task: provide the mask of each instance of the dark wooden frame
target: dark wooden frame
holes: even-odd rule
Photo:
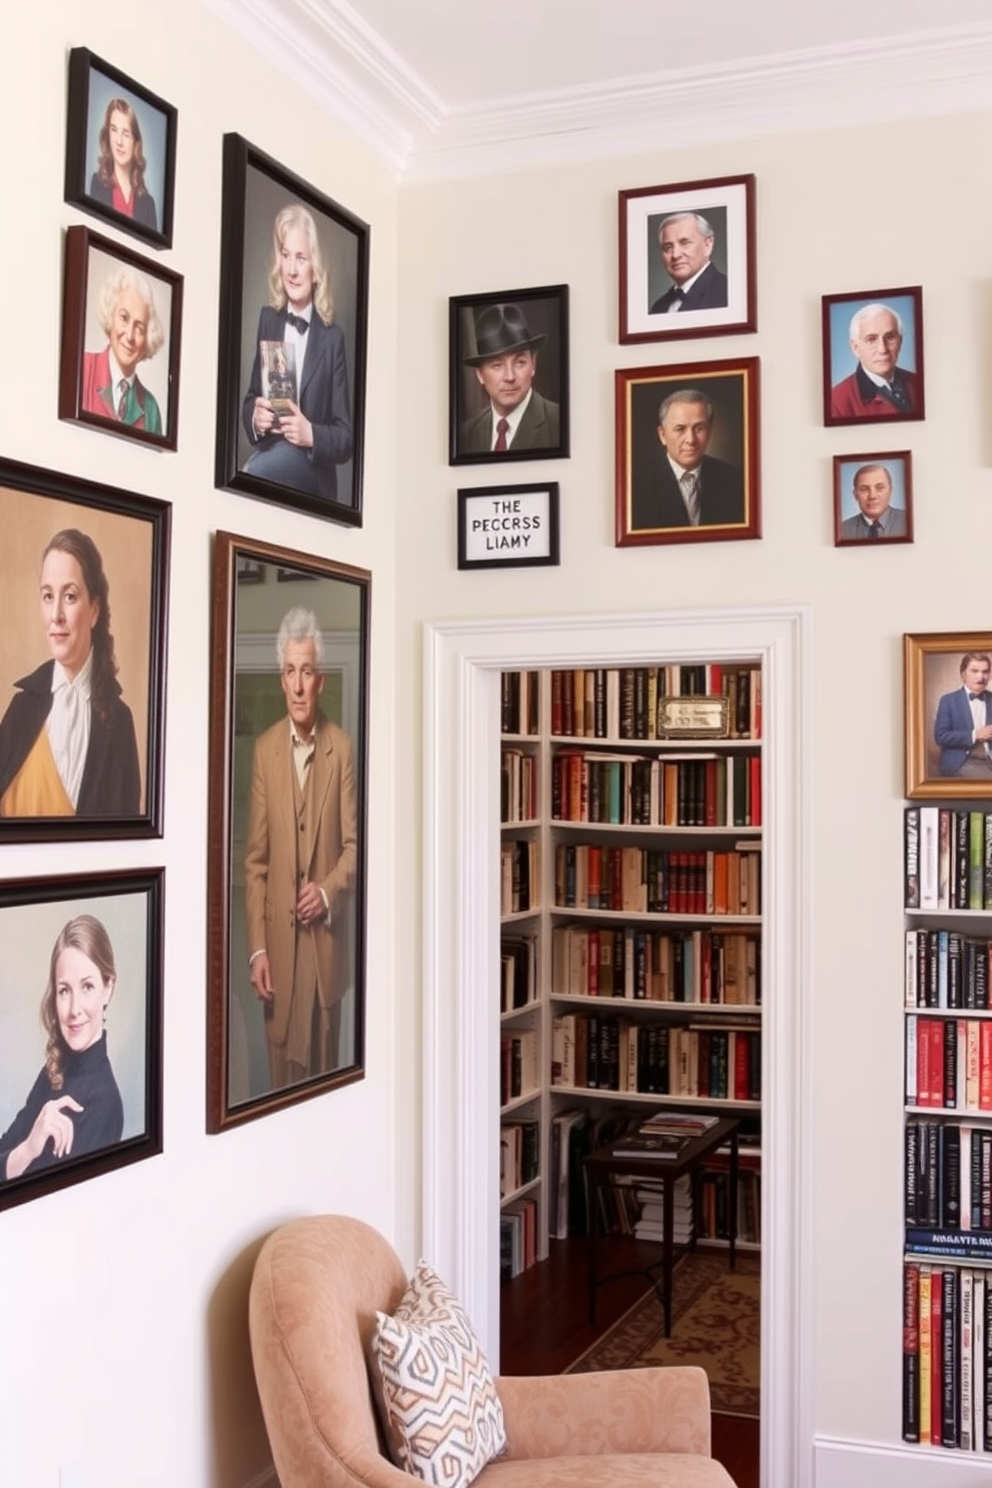
[[[183,285],[183,277],[82,225],[66,229],[58,417],[139,443],[173,451],[177,449]],[[168,315],[159,314],[168,337],[162,351],[166,356],[164,427],[161,434],[120,423],[116,418],[86,410],[83,406],[84,372],[87,332],[90,327],[90,260],[94,251],[130,267],[150,280],[153,292],[157,284],[168,286],[170,302]],[[161,404],[161,399],[142,372],[145,362],[138,362],[138,379],[147,384]],[[162,387],[162,378],[153,379]],[[100,340],[106,340],[101,329]]]
[[[759,431],[759,359],[751,358],[616,370],[615,377],[616,442],[615,453],[615,545],[630,546],[756,539],[761,535]],[[684,388],[703,392],[714,403],[716,440],[710,442],[707,453],[735,464],[742,472],[744,502],[743,519],[740,523],[667,526],[634,526],[633,493],[635,482],[654,482],[655,462],[665,458],[657,439],[657,408],[667,395]],[[737,432],[725,425],[740,423]],[[725,427],[721,428],[721,403]]]
[[[569,290],[567,285],[497,291],[449,298],[449,465],[499,463],[568,457],[570,448],[569,345]],[[509,448],[505,451],[470,451],[463,448],[462,425],[484,411],[487,401],[470,366],[463,359],[476,353],[474,312],[498,304],[512,304],[520,307],[532,338],[546,337],[538,351],[538,365],[533,389],[559,406],[559,441],[550,447]]]
[[[912,799],[992,799],[992,768],[987,781],[970,777],[943,776],[937,773],[936,760],[939,748],[934,739],[934,726],[940,697],[961,687],[960,666],[962,657],[972,651],[992,656],[992,633],[963,632],[959,633],[903,634],[904,674],[905,795]]]
[[[919,285],[822,296],[823,411],[825,426],[881,424],[924,420],[925,415],[925,394],[922,289]],[[876,303],[882,304],[900,314],[904,325],[904,337],[897,365],[915,375],[918,383],[919,407],[914,410],[901,411],[894,408],[884,413],[870,413],[854,416],[835,414],[832,410],[832,390],[856,370],[858,364],[850,347],[849,326],[855,311]],[[911,308],[911,324],[907,319],[908,307],[891,304],[900,300],[908,301]],[[907,355],[906,332],[910,334],[911,344]],[[907,366],[902,357],[912,361],[913,366]]]
[[[755,234],[755,176],[748,174],[619,191],[619,339],[622,344],[675,340],[694,337],[752,332],[757,329],[757,300]],[[660,252],[657,239],[658,225],[664,217],[681,212],[702,214],[714,228],[714,260],[728,278],[727,306],[680,311],[676,313],[652,312],[650,307],[673,282],[660,266]]]
[[[38,1071],[45,1065],[45,1037],[38,1013],[47,982],[52,947],[65,922],[81,913],[93,914],[106,924],[115,952],[117,983],[108,1013],[108,1052],[125,1106],[125,1131],[118,1143],[88,1154],[69,1153],[52,1165],[0,1183],[0,1211],[160,1154],[162,1150],[162,1049],[164,869],[152,868],[46,878],[8,880],[0,884],[0,924],[19,912],[24,917],[20,927],[7,925],[0,935],[5,951],[0,988],[7,977],[18,978],[9,1003],[0,994],[0,1091],[13,1095],[0,1118],[0,1130],[6,1130],[24,1104]],[[104,901],[144,894],[147,903],[143,954],[122,951],[135,914],[121,907],[114,917],[103,906]],[[127,964],[145,966],[145,989],[143,1050],[128,1050],[128,1028],[134,1026],[133,983],[127,979]],[[140,1085],[143,1120],[140,1130],[128,1136],[130,1093],[136,1083]],[[13,1072],[11,1047],[31,1039],[32,1064]],[[20,985],[22,969],[30,978]],[[125,1029],[123,1040],[114,1035]]]
[[[852,453],[833,456],[834,542],[836,547],[887,546],[913,542],[912,453],[908,449],[878,453]],[[903,535],[873,539],[865,532],[864,536],[848,537],[843,536],[844,506],[850,494],[845,468],[852,466],[856,469],[867,465],[878,465],[886,467],[893,485],[893,498],[900,494],[897,490],[891,466],[900,465],[902,508],[905,513],[907,532]],[[859,515],[860,509],[855,501],[852,516]]]
[[[509,567],[555,566],[559,564],[559,485],[555,482],[536,482],[532,484],[505,485],[460,489],[458,493],[458,569],[475,569]],[[474,544],[473,525],[478,522],[496,523],[483,534],[487,549],[493,556],[469,556]],[[502,501],[512,503],[515,510],[473,514],[474,505]],[[541,550],[530,554],[526,548],[536,536]],[[504,548],[497,546],[502,541],[512,545]],[[544,502],[526,499],[546,497]],[[504,557],[496,556],[502,550]]]
[[[65,201],[159,248],[172,248],[178,114],[176,108],[85,48],[72,48],[69,57],[66,154],[64,195]],[[126,101],[161,115],[164,123],[164,159],[162,167],[162,200],[156,200],[157,229],[120,213],[90,193],[97,140],[92,137],[91,102],[96,103],[93,72],[105,78]],[[142,125],[143,143],[148,134],[147,114],[138,123]]]
[[[162,835],[165,719],[164,693],[167,656],[171,505],[162,501],[11,461],[0,460],[0,519],[9,535],[0,548],[0,586],[7,597],[10,613],[0,643],[0,707],[5,708],[15,681],[35,669],[28,658],[13,655],[5,666],[4,648],[10,643],[15,616],[24,613],[24,603],[36,602],[42,553],[50,537],[65,527],[79,527],[95,538],[107,569],[113,632],[120,662],[123,635],[136,627],[122,609],[123,574],[109,565],[106,538],[117,517],[147,523],[151,539],[147,582],[147,684],[140,688],[125,670],[120,676],[124,699],[134,711],[135,694],[147,693],[147,715],[135,715],[136,735],[148,739],[143,761],[144,809],[135,817],[0,817],[0,842],[59,841],[111,838],[158,837]],[[129,586],[140,582],[138,550],[133,538],[121,533],[122,563],[127,560]],[[41,521],[42,506],[35,509],[35,501],[53,502],[52,514]],[[101,512],[95,537],[93,512]],[[30,545],[18,555],[18,543]]]
[[[369,674],[371,575],[365,570],[220,531],[214,539],[213,568],[208,866],[207,1131],[216,1133],[364,1077],[366,997],[366,898]],[[257,585],[239,585],[235,574],[242,559],[261,565],[286,585],[293,578],[352,587],[359,616],[352,668],[342,664],[345,725],[353,740],[357,785],[358,854],[352,942],[354,961],[354,1058],[337,1068],[295,1085],[238,1099],[232,1089],[230,1029],[235,995],[233,976],[235,961],[245,972],[238,994],[256,1006],[248,981],[248,953],[243,945],[232,947],[232,894],[237,784],[235,758],[236,733],[240,733],[237,653],[239,642],[262,646],[261,664],[253,672],[278,677],[273,629],[243,631],[240,621],[242,607],[256,599],[268,617],[273,603]],[[325,670],[329,674],[327,604],[313,582],[299,602],[314,610],[325,634]],[[292,599],[281,599],[276,628]]]
[[[224,135],[217,423],[215,484],[349,526],[362,526],[370,228],[363,221],[236,134]],[[266,283],[245,270],[251,228],[258,232],[250,240],[253,249],[269,262],[274,212],[252,224],[253,206],[267,191],[277,210],[292,202],[306,207],[315,217],[334,282],[335,320],[344,333],[355,449],[351,460],[338,468],[339,481],[350,462],[351,499],[328,499],[254,474],[243,468],[242,450],[252,451],[242,420],[243,402],[249,386],[259,309],[267,300]],[[354,257],[354,273],[340,267],[341,254],[326,253],[328,238]]]

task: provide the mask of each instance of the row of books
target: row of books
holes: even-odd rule
[[[953,1266],[932,1266],[911,1261],[904,1266],[903,1309],[903,1378],[902,1433],[904,1440],[975,1453],[992,1452],[992,1279],[983,1270]]]
[[[555,926],[552,932],[552,994],[669,1002],[755,1006],[760,1004],[761,937],[750,932],[703,929],[656,931],[637,926],[591,926],[579,923]]]
[[[501,938],[501,1011],[505,1013],[520,1009],[535,1001],[537,994],[537,941],[535,936],[512,936],[504,933]]]
[[[636,846],[610,847],[592,843],[559,843],[555,849],[555,902],[558,907],[629,912],[757,916],[761,910],[761,855],[759,843],[741,842],[733,850],[688,852],[641,848]]]
[[[747,1024],[720,1027],[647,1023],[589,1013],[567,1013],[552,1018],[551,1086],[669,1095],[721,1100],[758,1101],[761,1096],[761,1029]]]
[[[539,1176],[539,1152],[540,1126],[537,1120],[512,1122],[502,1122],[500,1129],[500,1199],[506,1198]]]
[[[905,1064],[906,1104],[917,1107],[992,1113],[992,1019],[949,1018],[908,1014],[905,1020],[906,1059]]]
[[[708,1165],[701,1174],[699,1188],[698,1239],[727,1241],[730,1234],[730,1182],[729,1169],[714,1170]],[[757,1245],[761,1243],[761,1183],[760,1164],[740,1167],[738,1178],[736,1241]]]
[[[669,756],[610,756],[567,750],[556,753],[552,763],[552,817],[557,820],[624,825],[705,827],[741,827],[761,825],[761,758],[756,754]]]
[[[907,908],[926,910],[986,910],[992,908],[992,812],[925,805],[914,805],[905,807],[904,835],[905,855],[905,903]]]
[[[539,1037],[535,1029],[525,1029],[502,1034],[500,1041],[500,1100],[502,1105],[538,1090],[540,1083]]]
[[[531,839],[508,839],[501,842],[501,852],[500,903],[502,916],[535,909],[538,903],[539,885],[538,866],[539,856],[537,843]]]
[[[703,696],[726,699],[729,737],[755,740],[761,737],[761,671],[759,666],[718,664],[698,665],[675,664],[664,666],[552,670],[551,685],[551,735],[556,736],[630,740],[661,739],[665,737],[662,703],[665,697]]]
[[[910,929],[905,932],[905,1005],[911,1007],[988,1010],[990,940],[965,936],[953,930],[931,929]]]
[[[537,736],[539,729],[540,703],[540,672],[533,670],[511,670],[501,672],[501,730],[503,734]]]
[[[536,757],[522,750],[503,748],[501,752],[501,809],[500,820],[504,824],[535,820],[539,812],[538,789],[538,770]]]
[[[992,1130],[965,1123],[952,1123],[923,1118],[907,1120],[905,1131],[905,1208],[907,1249],[936,1254],[956,1254],[961,1258],[992,1257]]]
[[[536,1263],[537,1253],[538,1212],[536,1198],[524,1198],[505,1208],[500,1214],[500,1282],[509,1281]]]

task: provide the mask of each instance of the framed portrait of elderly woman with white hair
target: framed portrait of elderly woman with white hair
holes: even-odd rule
[[[171,505],[167,503],[9,461],[0,461],[0,588],[5,600],[5,623],[0,629],[0,843],[162,836],[163,708]]]
[[[66,230],[59,402],[60,418],[139,442],[174,451],[177,447],[182,296],[182,277],[81,226]]]
[[[7,880],[0,885],[0,1069],[0,1211],[162,1152],[162,969],[164,869],[156,868],[45,879]]]
[[[72,48],[69,57],[65,194],[66,201],[161,249],[172,247],[177,124],[177,109],[83,47]]]
[[[363,221],[233,133],[224,137],[216,466],[216,485],[348,525],[361,526],[368,289],[369,228]]]

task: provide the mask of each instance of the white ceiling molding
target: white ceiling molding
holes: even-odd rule
[[[632,78],[618,83],[483,100],[451,109],[344,0],[202,0],[207,7],[265,53],[333,117],[352,130],[407,183],[504,173],[623,153],[680,149],[699,143],[834,127],[865,126],[890,120],[987,110],[992,69],[992,21],[918,32],[864,44],[834,46]]]

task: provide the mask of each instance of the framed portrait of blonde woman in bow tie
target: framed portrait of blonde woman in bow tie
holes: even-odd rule
[[[992,799],[992,633],[963,632],[904,635],[905,741],[906,796],[913,799],[947,798]],[[990,817],[989,848],[982,847],[981,862],[988,852],[990,880],[992,876],[992,813]],[[992,908],[992,891],[988,903],[979,907]]]
[[[0,587],[5,597],[5,624],[0,630],[0,842],[161,836],[163,783],[163,700],[167,645],[166,628],[171,507],[168,503],[9,461],[0,461]]]

